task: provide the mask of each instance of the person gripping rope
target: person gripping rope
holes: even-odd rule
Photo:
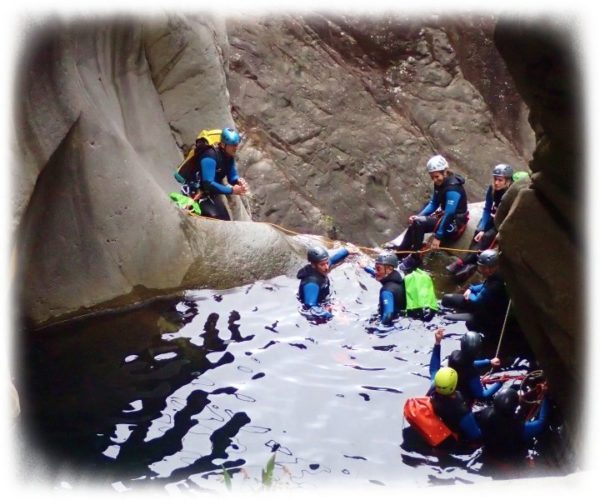
[[[345,247],[339,250],[331,256],[323,246],[312,246],[307,253],[307,258],[309,263],[299,270],[296,277],[301,280],[299,287],[298,296],[305,309],[309,312],[311,316],[318,318],[328,319],[333,316],[331,312],[324,307],[330,294],[330,281],[328,277],[331,267],[341,262],[349,255],[349,251]]]
[[[400,236],[384,245],[385,249],[400,251],[411,251],[411,253],[401,261],[400,267],[404,272],[408,272],[421,265],[421,258],[418,252],[422,247],[426,233],[435,232],[430,245],[431,250],[439,249],[442,240],[455,240],[462,234],[468,221],[468,211],[467,196],[463,186],[465,182],[463,177],[450,171],[448,163],[442,155],[434,155],[427,163],[427,170],[433,182],[433,192],[431,198],[425,207],[417,214],[409,217],[409,225],[401,241]]]
[[[502,383],[496,383],[487,388],[483,386],[480,376],[480,370],[491,367],[498,368],[501,364],[500,359],[496,357],[492,359],[478,359],[481,351],[482,341],[481,334],[474,332],[468,332],[461,337],[460,350],[453,350],[448,359],[448,366],[452,368],[457,372],[458,378],[457,387],[469,408],[475,400],[487,400],[502,387]],[[444,334],[444,329],[440,328],[435,331],[435,340],[430,361],[430,370],[435,371],[441,366],[441,344]]]

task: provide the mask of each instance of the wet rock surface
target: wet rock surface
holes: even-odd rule
[[[530,166],[534,173],[530,185],[515,186],[510,209],[500,225],[501,266],[509,288],[519,323],[549,376],[554,395],[565,412],[569,431],[574,435],[580,420],[582,400],[580,391],[583,383],[583,352],[585,341],[583,329],[584,295],[585,286],[582,271],[581,182],[583,175],[583,156],[581,138],[580,79],[574,60],[571,35],[553,22],[542,28],[526,20],[498,23],[494,39],[531,111],[530,120],[536,133],[536,146]]]
[[[445,153],[453,168],[467,176],[467,189],[474,202],[482,198],[492,165],[503,160],[523,169],[527,147],[517,139],[523,123],[500,118],[503,102],[515,101],[498,55],[490,51],[490,19],[470,21],[473,27],[434,19],[311,17],[288,16],[244,22],[199,16],[164,15],[142,21],[135,19],[93,21],[77,19],[43,23],[27,32],[17,82],[21,90],[16,104],[17,156],[13,219],[17,237],[23,314],[38,323],[108,305],[122,305],[154,294],[194,286],[219,287],[287,272],[298,262],[293,243],[270,227],[196,221],[172,207],[166,194],[179,188],[171,174],[200,129],[237,124],[247,137],[239,155],[241,172],[251,183],[252,196],[233,199],[230,208],[235,219],[273,222],[300,232],[320,234],[368,245],[385,242],[404,230],[406,217],[420,208],[429,196],[431,183],[422,166],[432,152]],[[502,96],[489,104],[495,80],[488,78],[481,94],[465,74],[479,72],[477,64],[491,57],[489,65],[500,65]],[[464,55],[474,45],[487,47],[485,57]]]
[[[305,17],[286,17],[228,22],[228,31],[231,50],[229,84],[234,115],[248,137],[242,156],[253,191],[253,214],[257,218],[278,222],[302,232],[323,231],[334,237],[370,245],[390,240],[405,228],[407,216],[419,210],[430,196],[431,182],[423,166],[432,154],[443,153],[453,169],[467,177],[466,189],[472,201],[481,201],[493,166],[504,161],[524,170],[532,145],[532,133],[526,121],[525,108],[492,41],[493,18],[471,20],[427,18],[362,18],[314,15]]]
[[[470,201],[481,201],[492,167],[501,161],[534,173],[531,184],[514,187],[499,213],[502,265],[518,319],[571,426],[580,411],[577,388],[581,386],[582,309],[580,180],[582,176],[581,131],[576,69],[566,34],[516,20],[497,22],[494,18],[357,18],[317,15],[220,21],[203,17],[169,15],[148,20],[60,21],[29,27],[18,73],[15,109],[15,151],[12,228],[16,234],[18,298],[22,313],[35,325],[186,288],[225,288],[291,272],[302,262],[302,245],[268,225],[241,220],[270,221],[301,232],[324,234],[364,245],[381,244],[404,230],[406,217],[420,209],[430,195],[431,183],[423,167],[433,153],[445,154],[453,170],[466,176]],[[172,206],[167,195],[178,188],[171,174],[199,130],[235,123],[247,137],[239,153],[241,173],[250,181],[252,193],[245,201],[235,200],[231,207],[236,223],[196,220]],[[527,108],[536,140],[525,120]]]
[[[269,226],[250,223],[222,223],[194,219],[173,206],[167,194],[179,188],[171,173],[182,157],[176,143],[190,131],[197,118],[188,118],[181,110],[193,113],[191,90],[195,69],[189,60],[206,69],[210,61],[213,69],[202,81],[216,93],[201,109],[206,116],[231,123],[219,46],[214,33],[218,28],[173,17],[156,20],[146,26],[139,21],[69,22],[50,24],[28,35],[18,82],[21,89],[16,105],[18,168],[14,173],[13,226],[17,228],[18,284],[23,314],[35,324],[108,306],[115,307],[178,289],[204,285],[219,288],[280,274],[298,266],[294,245],[282,234]],[[249,219],[243,205],[232,206],[237,219]],[[204,61],[192,56],[203,47]]]

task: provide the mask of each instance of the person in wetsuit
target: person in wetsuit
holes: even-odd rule
[[[512,388],[504,388],[497,392],[493,399],[493,404],[476,413],[475,417],[482,434],[482,440],[485,452],[496,456],[503,457],[522,454],[526,452],[529,442],[545,430],[549,407],[549,400],[544,395],[537,415],[534,419],[526,421],[519,415],[518,410],[520,399],[518,392]]]
[[[458,381],[458,376],[455,370],[449,367],[442,367],[434,371],[430,368],[430,373],[433,384],[427,394],[430,398],[432,407],[435,413],[449,429],[458,435],[459,440],[468,441],[478,441],[481,437],[481,433],[474,416],[464,399],[460,391],[456,390],[456,386]]]
[[[494,246],[496,241],[497,231],[494,221],[496,211],[505,193],[512,184],[514,172],[512,166],[505,164],[499,164],[494,167],[492,173],[492,183],[488,186],[485,197],[485,202],[482,214],[469,247],[469,250],[483,251]],[[478,253],[467,253],[464,257],[459,257],[446,268],[454,277],[457,281],[462,282],[469,278],[476,271],[477,265],[477,259]]]
[[[482,342],[481,335],[475,332],[467,332],[461,339],[461,349],[452,351],[448,359],[448,366],[454,369],[458,374],[457,388],[461,393],[466,404],[470,408],[475,400],[486,400],[502,387],[502,383],[496,383],[485,389],[481,382],[480,371],[490,367],[499,367],[501,363],[499,358],[487,359],[477,359],[480,354]],[[444,329],[440,328],[435,331],[435,341],[430,360],[430,371],[436,371],[441,365],[441,344],[444,334]]]
[[[447,319],[458,320],[465,320],[468,329],[495,336],[499,335],[507,310],[509,299],[504,282],[499,272],[499,259],[497,249],[489,249],[482,252],[477,258],[478,270],[484,278],[483,282],[470,285],[462,294],[445,294],[442,298],[442,305],[460,312],[459,314],[451,314],[446,316]]]
[[[400,313],[406,309],[406,299],[404,281],[401,275],[396,269],[398,265],[398,259],[395,254],[387,252],[378,255],[375,259],[375,268],[365,267],[364,269],[378,281],[382,284],[379,294],[379,316],[381,324],[385,326],[391,325],[392,321],[400,315]]]
[[[435,232],[430,244],[431,250],[439,249],[442,240],[454,240],[461,235],[468,221],[468,211],[467,196],[463,186],[465,182],[463,177],[450,171],[448,163],[444,157],[439,154],[430,158],[427,164],[427,170],[435,186],[429,203],[417,214],[409,217],[409,225],[401,241],[400,236],[384,245],[387,249],[406,252],[412,252],[400,262],[400,270],[408,272],[421,265],[421,258],[418,252],[422,247],[424,239],[426,233]]]
[[[332,313],[324,307],[330,294],[330,282],[328,277],[331,267],[342,261],[349,255],[349,251],[345,247],[330,256],[326,249],[320,246],[312,246],[307,253],[307,258],[309,263],[299,270],[296,277],[301,280],[299,286],[298,296],[305,309],[309,311],[310,315],[314,317],[328,319],[332,317]]]
[[[202,215],[223,220],[230,220],[230,216],[220,195],[228,196],[245,194],[248,190],[247,182],[239,176],[235,160],[236,152],[241,140],[240,134],[233,128],[223,128],[220,141],[215,147],[202,146],[197,158],[196,169],[189,180],[182,186],[182,193],[200,203]],[[226,178],[229,185],[223,183]]]

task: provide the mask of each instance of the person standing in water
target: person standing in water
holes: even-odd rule
[[[324,247],[316,245],[308,249],[307,255],[307,259],[309,263],[299,270],[296,277],[301,280],[299,286],[298,297],[304,307],[313,317],[327,319],[331,318],[333,315],[327,308],[328,304],[327,302],[330,295],[330,281],[328,275],[332,267],[342,261],[349,255],[349,251],[345,247],[339,250],[331,256]]]

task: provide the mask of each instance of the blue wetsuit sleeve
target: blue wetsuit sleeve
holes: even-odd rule
[[[233,185],[237,183],[239,179],[239,173],[238,173],[236,164],[234,160],[232,160],[231,166],[228,175],[227,174],[228,182]]]
[[[496,382],[489,387],[483,390],[482,399],[487,399],[494,395],[503,385],[501,382]]]
[[[486,301],[489,294],[484,286],[483,285],[476,291],[471,293],[469,296],[468,301],[477,304],[481,304],[485,302]]]
[[[473,362],[474,367],[478,369],[485,368],[489,367],[491,365],[491,361],[488,359],[478,359]]]
[[[200,162],[200,164],[203,182],[209,183],[210,187],[219,193],[228,195],[232,193],[234,189],[230,186],[227,186],[217,182],[215,178],[216,172],[216,162],[213,158],[209,157],[203,157]]]
[[[468,440],[475,441],[481,439],[482,435],[479,427],[472,412],[468,412],[460,421],[459,426],[461,430],[467,438]]]
[[[441,364],[441,344],[435,344],[433,348],[430,360],[430,364],[429,368],[430,374],[430,378],[433,382],[435,375],[440,368]]]
[[[380,302],[382,306],[380,321],[385,325],[390,324],[393,318],[394,312],[394,296],[390,291],[386,290],[382,290],[380,293]]]
[[[474,376],[469,379],[468,384],[470,394],[475,398],[480,399],[486,399],[490,397],[502,387],[502,383],[498,382],[491,385],[487,388],[484,387],[479,376]],[[478,369],[480,368],[484,368],[491,365],[490,359],[480,359],[473,362],[473,366]]]
[[[442,239],[444,237],[446,229],[449,223],[453,220],[461,198],[461,194],[455,191],[451,191],[446,194],[446,202],[445,206],[444,215],[434,236],[438,239]]]
[[[485,202],[481,218],[477,226],[476,230],[477,232],[481,231],[485,231],[491,219],[491,212],[493,200],[492,188],[490,185],[486,193]]]
[[[547,399],[548,398],[544,398],[541,404],[539,413],[535,420],[526,422],[523,429],[523,439],[528,440],[540,434],[544,429],[546,424],[547,416],[549,409],[549,403]]]
[[[347,249],[343,248],[334,253],[331,257],[330,255],[329,262],[330,266],[336,265],[336,264],[340,262],[344,259],[349,255],[349,251]]]
[[[439,205],[439,201],[436,192],[434,191],[430,200],[426,206],[416,215],[421,216],[428,216],[432,214],[438,207]]]
[[[474,398],[481,399],[484,397],[484,390],[480,380],[479,376],[474,376],[469,379],[468,382],[469,391],[470,395]]]
[[[477,296],[481,292],[483,287],[483,283],[478,283],[480,284],[473,284],[469,286],[469,291],[470,289],[471,293],[468,300],[471,301],[476,300]]]
[[[303,285],[302,290],[302,296],[303,304],[308,307],[312,307],[318,305],[319,287],[316,283],[312,282],[308,282]]]
[[[368,266],[364,268],[365,272],[367,272],[370,276],[375,277],[375,271],[372,267]]]

